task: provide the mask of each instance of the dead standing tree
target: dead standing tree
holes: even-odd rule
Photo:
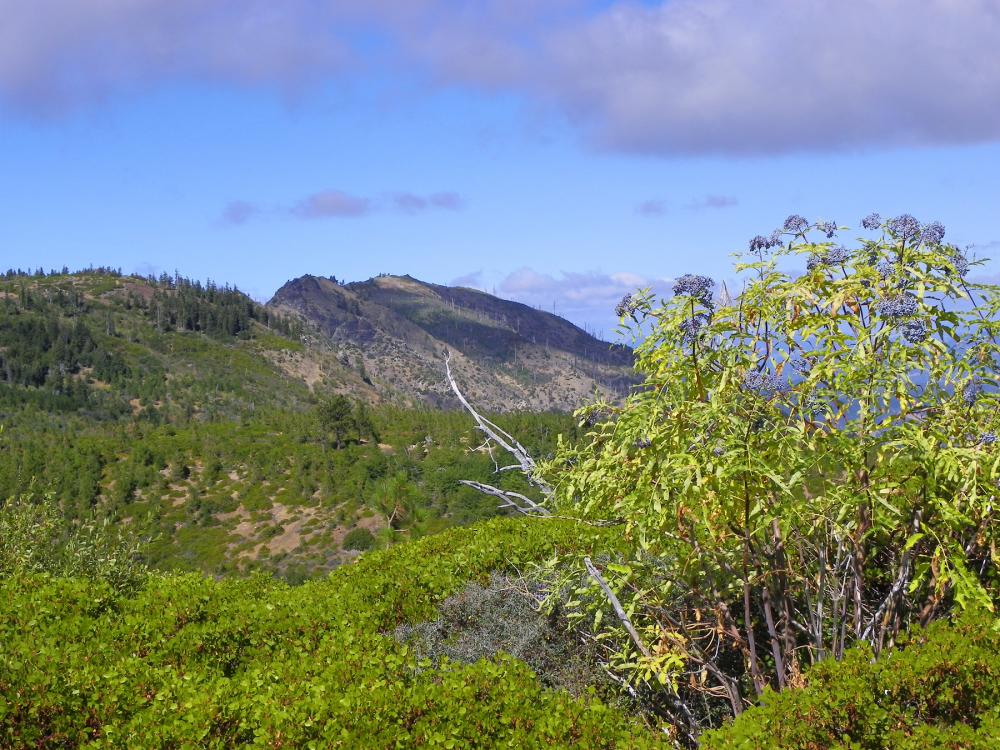
[[[494,461],[498,473],[513,471],[520,471],[526,478],[530,485],[538,489],[543,496],[542,501],[535,501],[521,493],[501,489],[495,486],[469,480],[459,480],[465,485],[501,500],[500,508],[509,508],[526,515],[543,516],[551,516],[551,511],[543,505],[553,494],[552,488],[537,475],[537,464],[524,446],[519,443],[515,438],[479,413],[469,402],[460,389],[450,369],[450,352],[445,360],[447,379],[452,390],[462,405],[475,421],[476,428],[485,435],[484,447],[492,453],[492,446],[495,444],[513,456],[517,463],[501,467]]]

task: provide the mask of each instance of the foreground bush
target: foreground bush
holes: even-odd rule
[[[755,237],[739,271],[746,282],[731,295],[704,276],[679,277],[671,299],[657,306],[648,295],[621,301],[622,321],[643,327],[636,367],[646,380],[622,407],[602,403],[583,412],[593,429],[580,445],[566,446],[542,471],[560,511],[623,524],[632,549],[624,558],[597,564],[636,627],[630,634],[579,557],[567,559],[558,572],[565,604],[607,649],[608,664],[640,689],[660,692],[660,710],[693,737],[727,713],[739,714],[768,688],[792,687],[808,665],[842,657],[851,645],[864,642],[877,654],[909,629],[969,606],[993,609],[1000,596],[996,562],[1000,525],[995,502],[1000,471],[997,364],[1000,359],[1000,287],[973,283],[968,277],[970,262],[958,248],[943,243],[944,227],[905,215],[885,222],[875,215],[864,218],[864,236],[841,246],[838,227],[793,216],[771,237]]]
[[[817,750],[826,748],[924,750],[932,748],[962,750],[985,750],[1000,747],[1000,627],[992,617],[979,614],[965,617],[955,627],[941,621],[911,634],[901,651],[886,652],[874,662],[869,647],[858,647],[847,652],[842,662],[824,662],[806,673],[806,687],[778,693],[766,692],[760,706],[743,713],[729,728],[705,734],[702,745],[707,750],[747,750],[766,747],[778,750]]]
[[[568,523],[501,520],[365,555],[357,564],[338,569],[327,580],[290,588],[265,577],[217,582],[197,576],[153,576],[134,597],[117,594],[108,583],[35,575],[0,580],[0,747],[8,748],[313,747],[535,747],[637,748],[658,746],[659,738],[598,701],[543,689],[527,666],[508,657],[466,665],[444,663],[437,669],[391,636],[399,625],[433,619],[436,605],[474,579],[485,585],[491,571],[609,542],[609,536]]]

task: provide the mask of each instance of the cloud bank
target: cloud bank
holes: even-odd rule
[[[187,82],[269,87],[289,93],[375,73],[419,79],[426,86],[459,86],[487,92],[513,92],[569,119],[600,149],[661,155],[690,154],[752,155],[896,146],[979,143],[1000,140],[1000,0],[755,0],[674,0],[642,3],[619,0],[598,7],[586,0],[340,0],[334,4],[307,0],[218,0],[209,4],[198,0],[0,0],[0,101],[19,112],[54,113],[168,83]]]
[[[391,211],[407,215],[412,215],[433,211],[458,211],[464,209],[465,201],[457,192],[440,192],[424,195],[408,192],[398,192],[375,198],[360,196],[339,190],[331,189],[306,195],[289,206],[280,207],[269,212],[256,203],[245,200],[234,200],[225,206],[221,215],[222,224],[233,226],[239,226],[270,213],[280,216],[303,220],[348,219],[364,217],[377,211]]]

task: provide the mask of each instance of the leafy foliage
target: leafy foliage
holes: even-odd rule
[[[837,228],[790,217],[784,232],[752,241],[750,256],[736,268],[748,277],[739,298],[712,296],[705,277],[685,276],[678,281],[673,298],[657,307],[648,295],[632,298],[621,311],[649,334],[636,351],[645,382],[620,409],[600,403],[583,414],[605,413],[580,446],[565,446],[545,470],[563,511],[622,522],[633,547],[624,559],[607,561],[603,570],[638,628],[646,655],[625,634],[596,584],[581,577],[577,560],[561,576],[570,605],[609,649],[609,661],[638,685],[663,694],[660,710],[693,733],[718,721],[724,710],[737,714],[766,689],[797,685],[805,665],[843,656],[850,644],[864,642],[877,653],[895,642],[913,623],[927,623],[957,607],[993,608],[1000,594],[995,562],[998,521],[994,505],[1000,466],[996,445],[998,288],[967,281],[968,260],[956,248],[941,244],[942,231],[914,232],[911,220],[865,220],[876,232],[851,249],[834,244]]]
[[[98,747],[495,747],[643,748],[661,746],[661,739],[596,699],[543,689],[526,665],[506,656],[469,665],[445,663],[436,668],[390,635],[397,626],[433,617],[436,604],[474,580],[485,582],[490,573],[584,545],[601,545],[602,534],[584,533],[573,523],[498,520],[469,530],[452,530],[418,542],[368,554],[356,564],[339,569],[328,579],[290,588],[266,578],[215,581],[195,576],[155,576],[133,597],[119,596],[104,584],[32,575],[0,581],[0,745],[11,748]]]
[[[805,687],[776,694],[766,690],[760,705],[742,714],[730,727],[704,734],[701,745],[707,750],[731,750],[768,747],[778,750],[829,748],[921,750],[925,748],[961,748],[970,750],[995,748],[1000,732],[1000,634],[995,618],[981,613],[970,613],[954,625],[942,621],[914,631],[903,640],[902,647],[873,660],[870,648],[864,645],[848,650],[841,662],[826,661],[805,673]]]
[[[137,539],[110,527],[106,519],[102,522],[94,518],[83,519],[68,524],[51,496],[27,497],[10,499],[0,506],[0,578],[19,578],[41,573],[63,576],[86,578],[105,582],[117,591],[130,591],[144,581],[146,570],[139,560],[140,545]]]
[[[346,534],[343,541],[343,546],[345,550],[366,551],[372,548],[376,545],[376,540],[372,533],[367,529],[363,527],[356,527]]]

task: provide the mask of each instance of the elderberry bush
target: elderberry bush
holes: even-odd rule
[[[642,382],[611,417],[590,426],[582,445],[564,445],[541,470],[555,489],[550,508],[591,521],[622,525],[625,548],[601,570],[629,616],[634,633],[608,614],[607,601],[593,582],[577,585],[562,607],[607,649],[607,668],[641,695],[660,695],[659,710],[676,725],[710,727],[727,713],[736,714],[767,686],[786,689],[809,664],[840,659],[855,645],[874,653],[891,647],[912,625],[949,617],[957,610],[1000,607],[995,551],[1000,545],[1000,520],[993,501],[1000,478],[1000,288],[974,279],[975,260],[947,241],[944,225],[905,213],[888,218],[874,212],[861,219],[862,234],[851,242],[848,228],[791,214],[776,234],[754,234],[736,270],[739,294],[714,296],[715,284],[706,276],[685,273],[675,283],[673,297],[644,311],[644,335],[635,351]],[[580,556],[553,561],[553,575],[579,576]]]

